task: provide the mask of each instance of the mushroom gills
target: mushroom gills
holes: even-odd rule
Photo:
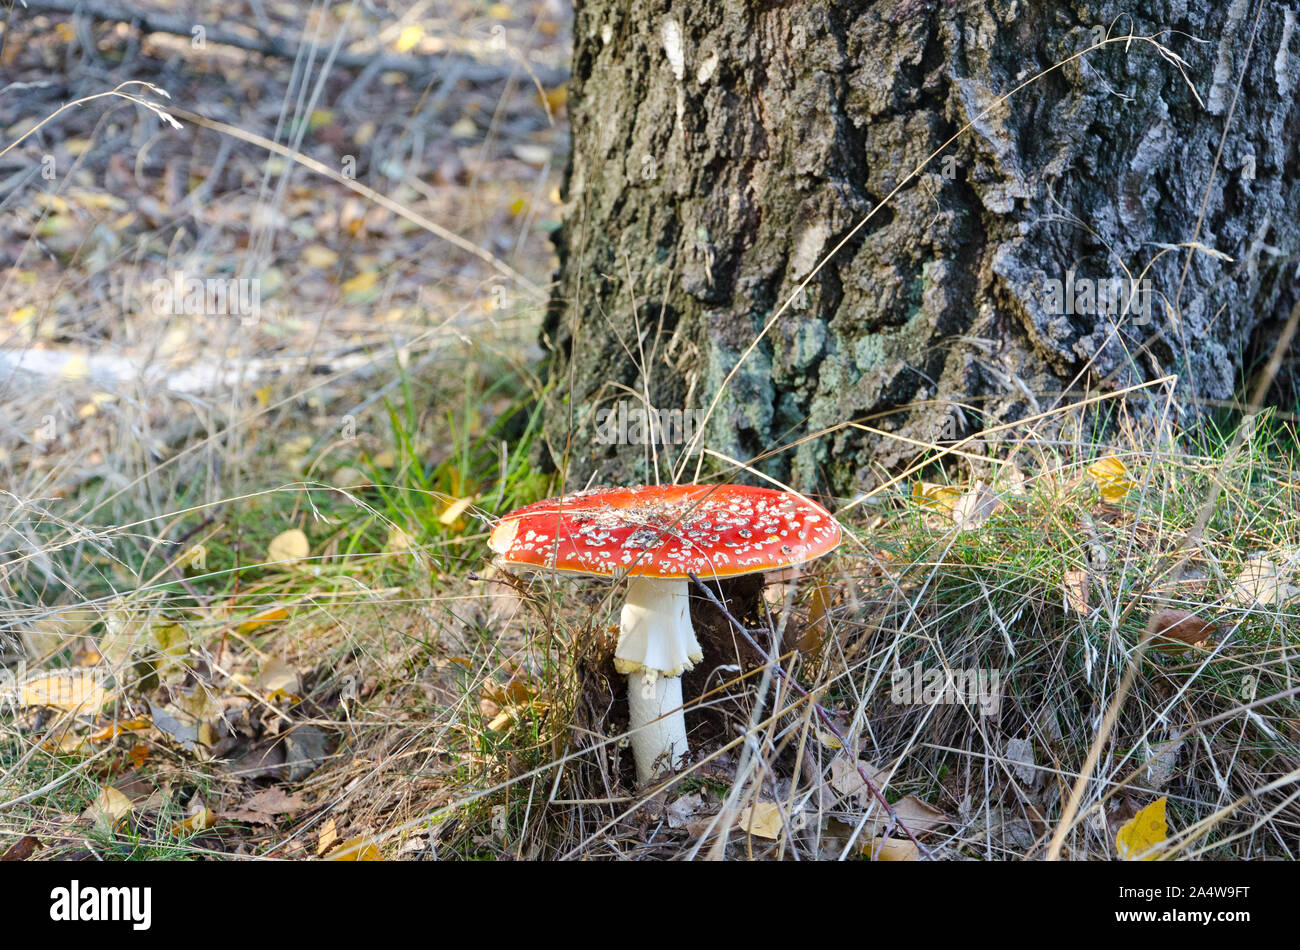
[[[621,611],[620,633],[614,660],[618,672],[629,675],[645,672],[642,692],[654,693],[656,677],[675,678],[701,660],[703,655],[690,619],[687,580],[632,576],[629,580],[627,599]]]

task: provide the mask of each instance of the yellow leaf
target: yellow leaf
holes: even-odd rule
[[[358,297],[372,290],[378,281],[379,275],[378,271],[363,271],[343,283],[341,288],[347,297]]]
[[[92,143],[89,139],[80,138],[64,139],[63,146],[68,154],[74,157],[80,156],[89,148]]]
[[[62,376],[69,379],[83,379],[89,377],[90,370],[87,358],[84,354],[77,353],[70,356],[64,363],[61,370]]]
[[[70,207],[66,199],[59,195],[46,192],[38,192],[35,198],[37,205],[45,209],[48,209],[57,214],[68,214]]]
[[[32,706],[50,706],[81,714],[95,714],[109,698],[109,694],[99,682],[99,677],[91,670],[64,670],[29,680],[20,686],[19,700],[21,705]]]
[[[539,98],[543,99],[552,112],[557,111],[566,105],[567,101],[567,85],[562,84],[554,88],[539,94]]]
[[[91,741],[107,741],[127,731],[139,731],[149,728],[151,721],[149,717],[143,716],[124,721],[113,721],[89,736]]]
[[[512,216],[517,217],[523,214],[528,209],[528,202],[522,197],[516,199],[509,204],[508,209]]]
[[[446,526],[450,526],[455,524],[465,511],[474,501],[473,497],[453,499],[439,517],[440,523]]]
[[[510,5],[503,3],[495,3],[489,9],[488,14],[492,19],[507,20],[512,17],[512,11]]]
[[[338,254],[333,250],[320,244],[313,244],[303,249],[301,259],[310,267],[323,270],[334,266],[338,260]]]
[[[318,837],[318,845],[317,852],[318,856],[323,855],[337,840],[337,835],[334,817],[329,817],[323,824]]]
[[[238,633],[247,634],[260,627],[266,625],[287,619],[290,615],[285,607],[273,607],[256,614],[238,626]]]
[[[316,109],[310,114],[308,124],[310,129],[314,130],[334,122],[335,115],[332,110],[324,109]]]
[[[13,324],[19,325],[30,321],[36,314],[36,308],[31,305],[25,305],[10,312],[8,320]]]
[[[1167,799],[1163,796],[1141,810],[1121,827],[1116,835],[1116,847],[1120,857],[1126,860],[1154,860],[1158,855],[1158,846],[1167,839],[1166,809]]]
[[[96,797],[93,803],[87,808],[81,817],[93,820],[98,828],[105,833],[110,833],[125,821],[133,807],[132,803],[122,792],[111,786],[104,786]]]
[[[415,48],[424,37],[424,30],[418,25],[409,25],[404,27],[394,45],[394,49],[399,53],[406,53]]]
[[[1135,482],[1130,478],[1123,462],[1115,456],[1108,456],[1099,460],[1089,467],[1087,471],[1097,484],[1104,501],[1115,503],[1123,499],[1135,486]]]
[[[331,861],[382,861],[378,848],[366,838],[357,837],[348,839],[340,843],[325,859]]]
[[[304,532],[299,529],[290,529],[278,535],[269,543],[267,560],[271,562],[293,561],[300,560],[307,557],[310,551],[309,544]]]
[[[936,484],[921,481],[913,483],[912,490],[912,500],[921,507],[949,514],[953,512],[956,504],[963,495],[963,488]]]
[[[772,802],[759,802],[742,810],[737,818],[736,827],[739,831],[770,840],[777,840],[782,829],[782,821],[779,803]]]
[[[880,861],[919,861],[919,849],[910,839],[893,837],[886,839],[879,837],[874,837],[864,844],[861,852],[873,860]]]
[[[180,821],[172,823],[172,835],[178,837],[199,832],[207,829],[216,824],[216,818],[196,794],[189,804],[187,817]]]

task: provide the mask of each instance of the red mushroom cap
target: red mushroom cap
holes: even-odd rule
[[[583,574],[617,574],[669,578],[734,576],[798,564],[829,552],[841,542],[841,529],[832,515],[820,505],[788,492],[747,486],[686,484],[593,489],[528,505],[504,516],[492,532],[488,545],[508,564]]]

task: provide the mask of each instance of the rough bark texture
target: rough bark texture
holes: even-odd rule
[[[1264,2],[1250,58],[1259,0],[1136,0],[1130,3],[1016,2],[745,3],[732,0],[626,4],[619,0],[581,0],[577,9],[570,103],[573,136],[558,288],[546,327],[554,389],[546,429],[554,461],[568,457],[570,482],[651,478],[647,446],[603,444],[593,436],[599,408],[645,396],[657,408],[705,408],[762,327],[821,259],[925,157],[1017,83],[1089,46],[1105,31],[1146,35],[1170,29],[1159,41],[1188,61],[1187,78],[1150,43],[1111,44],[1075,60],[1021,91],[951,145],[871,219],[808,284],[805,300],[782,315],[733,378],[708,425],[704,444],[743,461],[798,441],[756,467],[806,488],[858,491],[917,451],[911,443],[840,425],[855,418],[913,440],[958,436],[1050,407],[1065,387],[1105,391],[1177,372],[1183,401],[1233,399],[1253,356],[1296,298],[1299,226],[1300,40],[1296,2]],[[1166,245],[1194,239],[1233,258],[1167,252],[1148,273],[1157,296],[1149,321],[1053,312],[1047,281],[1136,274]],[[1229,122],[1236,84],[1244,67],[1241,95]]]

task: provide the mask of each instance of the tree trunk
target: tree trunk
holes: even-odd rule
[[[569,482],[653,480],[655,460],[665,481],[698,416],[680,427],[637,432],[637,408],[704,410],[722,393],[697,443],[805,489],[861,490],[918,453],[917,444],[948,440],[1042,411],[1084,392],[1114,391],[1176,373],[1178,402],[1192,411],[1233,398],[1297,295],[1300,44],[1296,1],[1140,0],[1126,4],[1023,0],[765,3],[731,0],[630,4],[617,0],[579,0],[569,102],[573,136],[557,287],[546,325],[553,388],[545,427],[551,460],[569,472]],[[1148,36],[1187,62],[1184,68],[1150,41],[1113,42],[1071,59],[1106,36]],[[1062,60],[1067,62],[997,104],[998,97]],[[1196,240],[1206,251],[1165,247]]]

